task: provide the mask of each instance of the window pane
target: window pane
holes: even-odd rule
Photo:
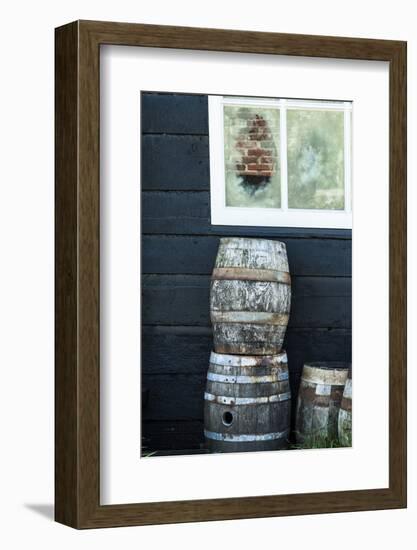
[[[279,134],[280,114],[278,109],[249,106],[224,106],[224,146],[226,193],[226,205],[238,207],[256,207],[279,208],[281,204],[279,153]]]
[[[288,163],[288,208],[344,210],[344,113],[339,111],[288,109],[287,114],[287,133],[288,143],[287,147]]]

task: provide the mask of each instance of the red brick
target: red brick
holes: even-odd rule
[[[273,169],[273,165],[271,164],[249,164],[248,166],[248,170],[256,170],[258,171],[267,170],[269,171]]]
[[[255,157],[262,156],[264,154],[264,150],[259,148],[257,149],[252,149],[248,150],[248,155],[251,156],[257,156]]]
[[[256,171],[243,171],[245,172],[240,172],[240,175],[245,176],[243,175],[250,176],[257,176],[260,174]]]
[[[245,176],[256,176],[269,177],[273,176],[272,171],[244,171],[246,172],[241,172],[240,175]]]

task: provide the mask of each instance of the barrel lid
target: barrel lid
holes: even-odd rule
[[[309,363],[305,363],[303,369],[301,378],[306,382],[315,384],[326,385],[337,385],[344,386],[346,382],[349,367],[349,363],[339,362],[311,362]]]
[[[316,361],[312,362],[307,362],[303,365],[308,367],[326,370],[346,370],[351,371],[351,363],[347,362],[337,361]]]

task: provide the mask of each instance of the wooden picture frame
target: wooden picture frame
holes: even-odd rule
[[[253,32],[87,21],[77,21],[56,29],[56,360],[55,442],[56,521],[77,528],[90,528],[263,517],[398,508],[406,507],[406,42],[394,41]],[[390,281],[389,304],[389,488],[304,494],[114,505],[100,505],[99,490],[100,403],[99,306],[99,200],[99,67],[100,45],[150,46],[151,47],[381,61],[388,61],[390,90],[389,171],[389,273]]]

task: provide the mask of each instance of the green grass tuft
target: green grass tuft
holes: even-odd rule
[[[339,441],[338,439],[333,439],[323,435],[319,434],[312,434],[311,436],[305,437],[302,442],[296,443],[292,443],[290,446],[291,449],[310,449],[333,448],[340,448],[345,447]]]

